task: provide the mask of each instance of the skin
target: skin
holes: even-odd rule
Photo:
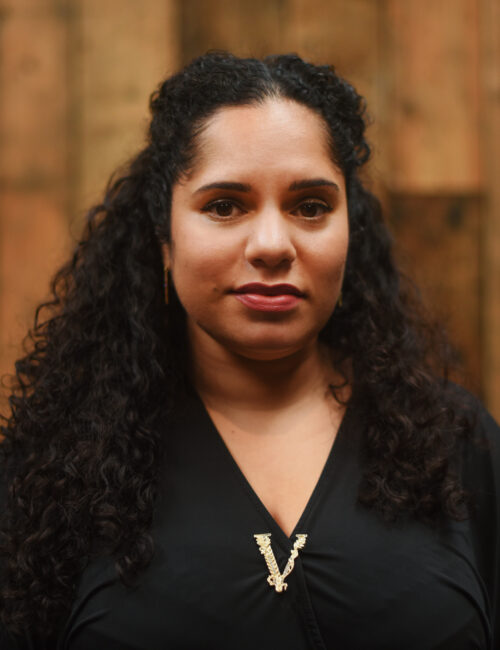
[[[164,246],[164,260],[187,314],[193,381],[228,448],[261,500],[285,531],[290,534],[312,491],[332,445],[344,408],[333,399],[327,385],[339,379],[327,352],[318,344],[318,334],[334,310],[341,290],[348,245],[347,200],[343,175],[331,159],[324,122],[315,112],[291,100],[273,99],[257,105],[223,108],[208,119],[198,141],[198,151],[193,169],[172,188],[171,243]],[[305,295],[291,311],[272,313],[252,310],[236,299],[233,290],[249,282],[294,284]],[[325,182],[318,186],[295,190],[292,184],[321,179]],[[204,186],[223,182],[243,184],[246,190]]]

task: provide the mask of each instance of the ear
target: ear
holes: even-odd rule
[[[162,251],[163,263],[164,268],[170,268],[171,264],[171,248],[170,243],[166,242],[168,243],[163,243],[161,246]]]

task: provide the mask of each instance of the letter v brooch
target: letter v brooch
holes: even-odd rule
[[[271,533],[265,534],[255,534],[254,536],[259,547],[260,553],[263,555],[270,574],[267,578],[267,582],[271,587],[275,587],[276,592],[281,592],[286,590],[288,585],[284,580],[292,571],[294,567],[294,562],[298,555],[298,550],[304,548],[308,534],[296,534],[296,539],[286,565],[282,573],[280,573],[274,553],[271,546]]]

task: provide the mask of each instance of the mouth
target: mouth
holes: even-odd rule
[[[283,284],[267,285],[260,283],[249,283],[239,287],[233,291],[233,293],[240,294],[248,294],[264,296],[291,296],[304,297],[305,294],[295,286],[290,284]]]
[[[293,285],[289,284],[285,284],[267,285],[259,283],[250,283],[237,288],[232,292],[239,301],[249,309],[262,312],[285,312],[293,310],[306,295]]]

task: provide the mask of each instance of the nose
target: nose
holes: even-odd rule
[[[274,268],[284,265],[290,265],[296,257],[296,251],[291,236],[290,225],[279,209],[268,208],[263,210],[250,221],[250,230],[247,240],[245,253],[248,261],[255,266],[263,266]]]

